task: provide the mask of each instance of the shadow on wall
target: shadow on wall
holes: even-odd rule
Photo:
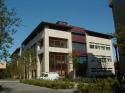
[[[107,65],[109,65],[107,61],[106,63],[107,59],[104,57],[98,56],[98,57],[91,53],[88,53],[88,57],[87,68],[88,66],[87,71],[87,75],[88,73],[90,77],[113,77],[114,76],[112,72],[112,68]]]
[[[86,76],[87,66],[87,62],[82,62],[84,63],[78,63],[78,67],[79,67],[76,71],[76,76],[78,77],[82,77]]]

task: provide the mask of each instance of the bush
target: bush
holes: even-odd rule
[[[74,88],[74,83],[66,81],[57,80],[57,81],[43,80],[22,80],[19,82],[23,83],[33,85],[44,87],[52,88],[57,89],[69,89]]]
[[[97,85],[92,83],[82,83],[78,85],[78,90],[80,90],[80,92],[85,93],[98,93],[97,90]]]
[[[78,85],[78,90],[82,92],[80,93],[117,93],[117,91],[119,87],[119,82],[117,80],[113,79],[97,79],[91,82],[86,81],[89,83],[87,83],[83,82]]]

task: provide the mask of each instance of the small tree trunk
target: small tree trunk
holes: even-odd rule
[[[73,78],[76,79],[76,70],[73,70]]]

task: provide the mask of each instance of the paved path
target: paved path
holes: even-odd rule
[[[21,83],[18,82],[20,81],[14,81],[4,80],[0,80],[0,87],[1,85],[0,89],[0,93],[73,93],[73,90],[68,89],[64,90],[58,89],[59,90],[47,88],[37,86],[29,85]]]

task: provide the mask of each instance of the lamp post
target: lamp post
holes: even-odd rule
[[[120,74],[119,69],[119,65],[118,52],[118,46],[116,42],[114,43],[113,44],[113,45],[115,49],[116,59],[117,69],[116,76],[117,74],[117,78],[120,82]]]

